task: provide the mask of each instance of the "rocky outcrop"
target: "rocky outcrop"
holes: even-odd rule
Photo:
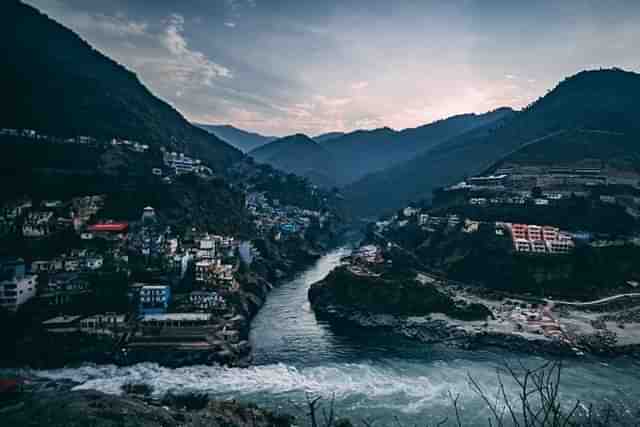
[[[32,425],[45,425],[51,427],[78,427],[82,426],[103,427],[165,427],[178,425],[187,427],[196,426],[227,427],[285,427],[292,426],[293,418],[286,415],[278,415],[251,405],[247,405],[232,401],[205,401],[201,409],[191,410],[184,407],[168,406],[163,402],[155,402],[129,397],[108,395],[97,391],[77,391],[65,393],[40,393],[28,396],[20,403],[2,410],[2,426],[13,427]]]

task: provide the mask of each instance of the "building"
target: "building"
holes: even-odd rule
[[[54,229],[53,222],[53,212],[32,212],[27,215],[24,221],[22,229],[23,236],[32,238],[48,236]]]
[[[0,259],[0,306],[11,311],[16,311],[18,307],[36,295],[37,275],[25,273],[25,262],[20,258],[9,258]]]
[[[224,308],[226,304],[225,299],[216,292],[214,291],[195,291],[191,293],[189,298],[191,305],[200,310],[204,311],[208,311],[219,308]]]
[[[467,182],[471,185],[487,187],[492,187],[504,185],[507,178],[507,174],[501,174],[499,175],[480,176],[468,178]]]
[[[150,206],[148,206],[143,209],[143,213],[141,219],[142,223],[145,225],[154,224],[156,221],[156,216],[154,208]]]
[[[99,269],[103,266],[104,260],[102,256],[92,256],[88,257],[84,260],[85,266],[88,270],[95,270]]]
[[[188,327],[207,326],[211,320],[211,314],[207,313],[168,313],[166,314],[152,314],[144,315],[141,320],[141,324],[143,327],[164,328],[179,328]]]
[[[111,238],[117,238],[121,239],[125,237],[128,231],[128,223],[124,222],[108,222],[106,223],[99,223],[91,225],[87,227],[87,231],[96,237]]]
[[[514,249],[518,252],[547,253],[552,254],[566,254],[571,252],[575,246],[573,238],[570,234],[560,231],[557,227],[547,226],[516,224],[509,224],[513,241]]]
[[[155,314],[164,313],[168,307],[171,300],[171,290],[169,286],[165,285],[146,285],[141,287],[139,294],[139,311],[144,314]]]
[[[73,333],[79,331],[80,327],[79,321],[82,316],[76,315],[64,315],[49,319],[43,322],[42,321],[42,325],[48,332],[53,333],[59,333],[66,334]]]
[[[126,316],[123,314],[107,313],[105,314],[98,314],[84,318],[80,322],[80,330],[85,333],[94,334],[113,334],[124,328]]]
[[[543,239],[542,228],[541,226],[535,225],[528,225],[527,230],[527,235],[529,240],[534,241],[539,241]]]
[[[204,283],[208,282],[211,278],[213,273],[214,268],[216,264],[213,260],[208,259],[204,259],[196,262],[195,267],[195,278],[196,282]]]
[[[190,173],[195,172],[199,169],[201,165],[201,161],[197,159],[194,159],[184,155],[183,153],[175,153],[177,152],[168,153],[168,152],[164,154],[164,161],[166,166],[170,168],[174,171],[176,175],[186,173]]]
[[[510,226],[512,237],[514,241],[514,242],[518,240],[528,240],[528,228],[526,225],[522,224],[511,224],[511,228]]]

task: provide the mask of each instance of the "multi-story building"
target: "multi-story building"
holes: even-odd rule
[[[529,240],[534,241],[539,241],[543,239],[542,228],[541,226],[535,225],[528,225],[527,230],[527,236]]]
[[[19,306],[23,304],[36,295],[37,275],[25,273],[25,262],[20,258],[4,258],[0,260],[0,306],[12,311],[17,310]]]
[[[174,170],[175,174],[189,173],[197,171],[201,166],[201,161],[190,157],[186,156],[182,153],[170,152],[172,153],[165,153],[164,156],[165,165]]]
[[[141,287],[139,294],[139,311],[144,314],[164,313],[168,307],[171,299],[171,290],[169,286],[165,285],[146,285]]]
[[[515,251],[520,252],[547,253],[554,254],[565,254],[571,252],[575,246],[573,239],[570,234],[560,231],[557,227],[519,224],[511,224],[507,226],[510,228]]]
[[[514,242],[514,246],[516,251],[521,252],[531,252],[531,245],[529,241],[525,239],[515,239]]]
[[[31,212],[26,217],[22,228],[22,232],[25,237],[45,237],[53,231],[53,212]]]
[[[214,291],[195,291],[190,293],[190,303],[199,310],[206,311],[217,308],[221,308],[225,306],[225,302],[224,298]]]
[[[528,240],[528,228],[526,225],[522,224],[512,224],[510,228],[514,242],[517,240]]]

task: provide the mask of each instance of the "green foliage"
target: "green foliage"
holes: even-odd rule
[[[325,280],[312,287],[309,295],[312,303],[327,300],[335,304],[372,313],[383,313],[401,315],[427,315],[431,313],[442,313],[466,320],[472,320],[485,319],[490,313],[486,307],[477,304],[468,306],[454,302],[451,298],[440,292],[431,285],[422,284],[407,276],[403,277],[395,275],[379,277],[371,277],[357,276],[351,273],[345,268],[338,268],[329,274]]]

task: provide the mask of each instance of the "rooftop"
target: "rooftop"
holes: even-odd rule
[[[173,320],[194,321],[208,321],[211,317],[211,315],[206,313],[167,313],[165,314],[149,314],[142,317],[142,322],[161,321]]]

